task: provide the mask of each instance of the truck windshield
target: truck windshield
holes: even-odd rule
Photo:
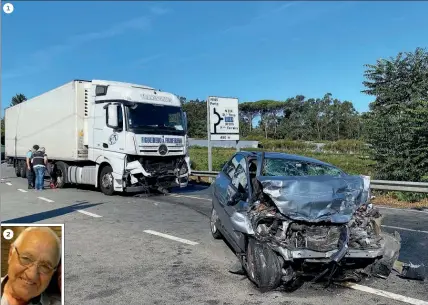
[[[183,113],[181,107],[173,106],[156,105],[152,104],[139,103],[132,107],[128,107],[128,126],[130,130],[136,133],[162,134],[181,135],[185,134]]]

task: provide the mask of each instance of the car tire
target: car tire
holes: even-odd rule
[[[102,169],[100,173],[99,180],[99,186],[102,193],[108,196],[112,196],[114,192],[114,179],[112,174],[113,170],[111,166],[107,165],[102,168]]]
[[[222,237],[222,235],[218,228],[219,220],[218,215],[216,211],[213,206],[211,213],[210,220],[210,225],[211,233],[214,239],[221,239]]]
[[[281,285],[282,269],[282,264],[278,255],[269,247],[265,243],[257,241],[253,238],[249,238],[246,256],[246,268],[249,279],[258,287],[261,292],[265,292],[276,289]]]

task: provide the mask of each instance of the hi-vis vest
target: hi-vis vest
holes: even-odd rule
[[[33,153],[32,158],[33,167],[40,166],[44,166],[44,159],[45,153],[40,151],[37,151]]]

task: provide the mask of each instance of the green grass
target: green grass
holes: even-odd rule
[[[360,174],[372,176],[374,172],[373,167],[375,162],[361,155],[351,154],[353,155],[343,154],[320,153],[296,150],[288,150],[284,152],[300,155],[317,159],[334,165],[340,168],[350,174]],[[192,164],[192,169],[197,170],[208,170],[208,155],[207,148],[199,147],[190,147],[190,157]],[[212,166],[214,171],[219,171],[223,163],[229,159],[236,151],[235,149],[216,148],[212,148]],[[276,151],[279,152],[278,148]]]

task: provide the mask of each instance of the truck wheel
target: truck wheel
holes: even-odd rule
[[[214,239],[221,239],[222,237],[222,235],[217,226],[218,226],[219,220],[218,215],[216,211],[213,206],[210,219],[210,226],[212,235]]]
[[[20,161],[20,177],[25,178],[28,176],[26,175],[27,173],[26,163],[25,161]]]
[[[17,177],[21,177],[20,163],[21,162],[17,161],[15,163],[15,173]]]
[[[56,187],[59,188],[63,188],[65,185],[67,181],[67,176],[68,168],[67,164],[61,161],[57,162],[54,166],[55,167],[54,171],[55,175]]]
[[[107,165],[108,166],[103,167],[100,174],[99,179],[99,183],[102,194],[103,193],[108,196],[109,196],[113,195],[114,191],[114,179],[112,173],[113,171],[111,166]]]

